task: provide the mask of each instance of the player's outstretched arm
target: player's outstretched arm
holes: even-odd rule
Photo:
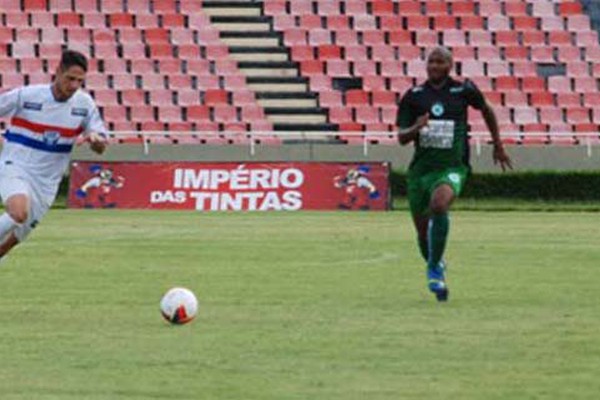
[[[90,149],[94,152],[101,155],[105,152],[107,145],[107,140],[105,135],[95,132],[90,132],[88,136],[88,140],[90,144]]]
[[[418,136],[421,129],[428,125],[429,118],[429,114],[425,114],[417,118],[417,119],[413,125],[407,128],[399,130],[398,138],[400,145],[405,145],[415,140]]]
[[[500,137],[498,123],[496,115],[492,107],[486,102],[484,106],[481,110],[484,119],[492,138],[494,148],[493,151],[493,159],[495,164],[499,164],[503,172],[508,169],[512,169],[512,162],[505,150]]]

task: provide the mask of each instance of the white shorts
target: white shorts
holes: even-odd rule
[[[31,178],[15,169],[2,166],[0,173],[0,196],[4,205],[11,196],[23,194],[29,198],[29,207],[28,220],[14,231],[16,238],[21,242],[26,238],[42,219],[48,211],[54,199],[48,199],[39,193],[36,182]]]

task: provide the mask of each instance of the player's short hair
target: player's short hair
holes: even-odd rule
[[[451,50],[450,51],[447,47],[441,46],[437,46],[432,49],[428,54],[427,59],[428,59],[434,54],[439,54],[451,64],[453,64],[453,56]]]
[[[86,57],[81,53],[77,51],[71,50],[65,50],[62,54],[60,64],[60,68],[64,71],[71,67],[76,66],[81,67],[86,73],[88,70],[88,62]]]

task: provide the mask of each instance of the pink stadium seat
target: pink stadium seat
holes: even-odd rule
[[[152,74],[154,73],[154,63],[151,59],[141,58],[137,59],[130,60],[131,72],[135,74],[141,75]]]
[[[339,91],[322,91],[319,95],[319,105],[322,107],[338,107],[342,105],[342,97]]]
[[[177,91],[177,104],[181,106],[199,105],[201,101],[199,91],[194,89],[183,89]]]
[[[372,3],[372,10],[373,14],[378,15],[387,15],[394,14],[394,3],[390,0],[374,0]]]
[[[192,81],[190,76],[186,75],[176,75],[170,74],[167,76],[168,86],[170,90],[177,91],[183,89],[192,89]],[[203,85],[202,88],[206,88]]]
[[[544,63],[551,63],[555,62],[553,49],[549,47],[533,47],[531,50],[531,59],[533,62]]]
[[[380,122],[378,109],[366,106],[358,108],[355,109],[356,115],[356,122],[367,124],[372,124]]]
[[[525,46],[538,46],[545,45],[545,33],[541,31],[526,31],[522,33],[522,44]]]
[[[517,77],[511,76],[500,76],[495,79],[495,85],[497,90],[500,90],[505,92],[510,91],[515,91],[519,90],[519,86]]]
[[[166,88],[164,76],[152,74],[147,74],[142,76],[142,85],[143,89],[152,91],[159,89],[164,89]]]
[[[158,108],[158,120],[164,123],[173,123],[178,122],[182,120],[182,115],[180,106],[162,106]]]
[[[600,108],[598,108],[598,105],[600,105],[600,92],[588,92],[583,94],[583,102],[584,106],[592,108],[594,108],[594,116],[596,113],[596,109],[600,110]],[[595,122],[600,122],[600,121],[594,119]]]
[[[111,106],[117,104],[117,92],[111,89],[102,89],[93,91],[93,96],[95,101],[99,107]]]
[[[450,2],[451,11],[453,15],[470,16],[475,14],[475,4],[471,1],[467,0],[465,1],[456,1]]]
[[[24,58],[20,60],[20,72],[23,73],[28,74],[37,73],[43,70],[43,64],[41,59],[33,58]]]
[[[23,7],[24,11],[29,12],[39,12],[46,11],[48,7],[47,1],[45,0],[23,0]]]
[[[523,109],[523,108],[528,106],[528,98],[525,92],[508,92],[504,93],[504,105],[508,107],[517,108]]]
[[[458,30],[444,30],[442,37],[443,44],[450,47],[459,46],[463,46],[467,43],[465,32]]]
[[[531,105],[538,108],[542,108],[555,107],[556,105],[554,101],[554,97],[551,93],[544,91],[540,92],[535,92],[531,93],[530,97],[530,101]]]
[[[587,123],[591,122],[590,115],[590,110],[586,108],[566,108],[566,119],[568,123],[574,124],[578,124]]]
[[[352,63],[353,69],[353,76],[376,76],[376,65],[374,61],[368,60],[363,60],[361,61],[355,61]]]
[[[345,95],[345,102],[347,105],[358,106],[369,104],[369,95],[367,92],[360,90],[348,90]]]
[[[583,14],[577,14],[575,15],[571,15],[566,18],[567,29],[572,32],[582,33],[585,32],[589,32],[591,28],[590,24],[590,20],[588,16]]]
[[[318,47],[318,55],[320,60],[340,59],[342,56],[342,52],[340,47],[336,45],[322,45]]]
[[[329,110],[329,120],[333,123],[344,123],[352,121],[352,113],[350,108],[342,107],[331,107]]]
[[[133,15],[125,13],[113,13],[108,16],[109,25],[113,28],[126,27],[132,27],[134,22]]]
[[[151,106],[143,105],[133,106],[129,107],[130,111],[131,119],[133,121],[139,122],[156,121],[155,116],[155,108]]]
[[[439,44],[438,33],[434,31],[423,30],[416,33],[416,45],[423,47],[433,47]]]
[[[559,14],[562,15],[566,15],[581,14],[583,10],[581,5],[579,2],[572,0],[574,1],[566,1],[559,3]]]
[[[527,92],[538,91],[545,91],[545,82],[543,78],[535,77],[525,77],[527,78],[522,78],[521,82],[522,84],[522,89]]]
[[[558,93],[556,96],[556,101],[558,106],[563,108],[566,107],[581,107],[581,95],[578,93],[568,92],[570,93]]]
[[[205,75],[196,77],[198,89],[203,90],[215,90],[220,88],[219,81],[219,77],[212,75]],[[180,85],[184,85],[182,88],[187,88],[182,82],[187,82],[187,80],[178,82]],[[173,82],[177,85],[177,80]]]
[[[125,90],[136,89],[135,79],[132,75],[128,74],[121,74],[119,75],[112,75],[112,87],[117,90]]]
[[[204,103],[208,105],[213,105],[228,104],[229,102],[228,97],[228,92],[223,90],[215,89],[207,90],[204,94]]]
[[[490,32],[482,30],[476,30],[468,32],[469,42],[473,46],[490,46],[492,43],[492,36]]]
[[[456,17],[449,15],[437,15],[432,18],[433,24],[433,28],[440,31],[445,30],[455,30],[458,25],[458,20]]]
[[[239,122],[237,111],[235,107],[228,105],[217,105],[213,107],[213,113],[214,121],[219,122]]]
[[[504,30],[502,31],[497,31],[495,34],[495,39],[496,45],[501,46],[513,46],[518,45],[519,41],[519,33],[514,30]]]
[[[146,104],[144,91],[137,89],[130,89],[121,91],[122,105],[127,106],[135,106],[142,105]]]
[[[559,76],[553,76],[548,79],[548,88],[550,92],[557,93],[563,93],[572,91],[572,82],[570,78]]]
[[[364,76],[362,77],[363,81],[363,88],[366,90],[370,91],[385,90],[386,85],[385,82],[384,78],[378,75],[373,75],[369,76]]]
[[[346,46],[344,50],[345,58],[346,60],[351,61],[368,60],[367,49],[365,46],[359,45],[352,45],[350,46]],[[373,47],[372,49],[373,59],[376,60],[380,57],[385,57],[386,55],[390,56],[390,50],[393,57],[393,50],[389,46],[385,46]],[[388,51],[387,55],[381,54],[382,48],[384,48],[383,52],[384,51]]]
[[[197,121],[209,121],[210,117],[210,112],[208,107],[203,105],[194,105],[186,108],[187,112],[187,120],[196,122]]]
[[[574,78],[575,87],[575,91],[580,92],[578,93],[597,92],[598,90],[598,82],[596,78],[587,76],[589,77],[578,77]]]
[[[465,15],[460,17],[460,25],[462,29],[467,30],[480,30],[484,29],[484,21],[483,17],[476,15]]]
[[[308,32],[309,39],[308,41],[310,45],[316,46],[333,43],[331,37],[331,33],[324,29],[316,29]]]
[[[327,74],[331,76],[340,77],[350,77],[349,62],[342,60],[330,60],[325,63],[326,67]]]
[[[549,31],[548,34],[548,42],[555,46],[567,46],[573,44],[573,38],[571,33],[566,31]]]
[[[521,60],[522,61],[514,61],[510,64],[512,64],[512,73],[517,76],[525,78],[532,77],[537,77],[537,72],[536,65],[529,61],[525,61]]]
[[[507,63],[502,61],[490,61],[486,63],[487,69],[487,76],[494,77],[503,77],[509,75],[509,69]]]
[[[372,16],[368,15],[355,15],[353,18],[353,28],[356,30],[363,31],[368,30],[372,30],[376,29],[375,19]]]
[[[74,13],[69,13],[71,12],[67,13],[61,13],[57,15],[57,26],[61,27],[64,26],[81,26],[82,18],[80,14]]]
[[[319,60],[305,60],[300,63],[300,68],[302,75],[307,76],[319,75],[323,74],[323,68],[324,63]]]
[[[317,29],[322,29],[324,25],[323,21],[321,16],[313,14],[307,14],[303,15],[300,15],[299,20],[299,26],[304,29],[308,30]]]
[[[528,124],[533,124],[538,122],[537,111],[532,108],[524,107],[526,108],[515,108],[514,113],[514,122],[519,125]]]

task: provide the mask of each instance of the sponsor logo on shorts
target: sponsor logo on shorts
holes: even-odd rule
[[[448,176],[448,178],[452,183],[459,184],[461,180],[461,178],[459,174],[455,173],[450,173]]]
[[[27,101],[25,103],[24,101],[23,108],[25,109],[37,111],[41,111],[42,109],[42,103],[39,103]]]

